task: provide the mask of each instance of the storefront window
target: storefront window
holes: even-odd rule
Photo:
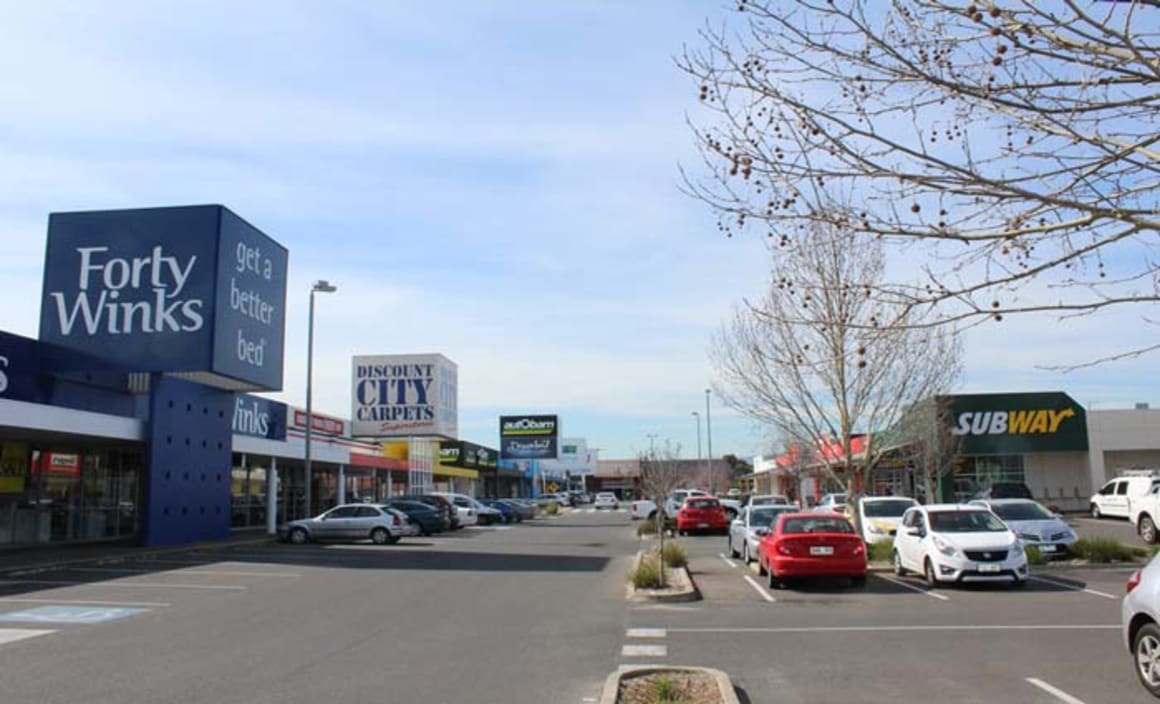
[[[957,501],[968,500],[974,497],[976,493],[998,482],[1026,483],[1022,455],[995,455],[993,456],[972,456],[961,458],[961,463],[956,469],[954,476],[954,496]]]
[[[256,462],[251,465],[252,457],[243,463],[240,456],[235,456],[231,485],[231,526],[236,527],[255,527],[264,526],[266,521],[266,492],[267,468]]]

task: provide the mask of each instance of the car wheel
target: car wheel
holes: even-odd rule
[[[774,590],[783,588],[783,581],[775,575],[772,569],[768,569],[768,587],[772,590]]]
[[[390,536],[389,532],[385,528],[377,527],[370,532],[370,538],[372,542],[377,545],[382,545],[387,543]]]
[[[734,548],[731,539],[731,533],[728,539],[728,553],[731,558],[737,558],[739,555],[738,551]]]
[[[1090,513],[1092,518],[1098,519],[1102,517],[1101,511],[1098,505],[1093,503],[1090,507]]]
[[[742,557],[743,563],[747,565],[752,562],[750,553],[747,540],[743,545],[742,552]]]
[[[904,567],[898,550],[893,550],[893,571],[896,576],[903,576],[907,574],[907,571]]]
[[[304,528],[296,527],[289,532],[288,538],[290,543],[299,545],[304,544],[310,539],[308,533]]]
[[[1152,518],[1145,514],[1140,518],[1138,531],[1141,538],[1147,543],[1152,544],[1157,542],[1157,531],[1156,526]]]
[[[924,577],[926,582],[929,587],[933,588],[938,586],[938,581],[932,561],[928,557],[924,562]]]
[[[655,510],[651,512],[647,515],[647,520],[651,521],[655,521],[656,520],[656,516],[657,514]]]
[[[1132,650],[1135,656],[1136,666],[1136,671],[1142,685],[1154,696],[1160,696],[1160,626],[1154,623],[1148,623],[1140,628],[1133,639]]]
[[[858,576],[850,578],[850,586],[855,589],[860,589],[865,588],[867,580],[867,576]]]
[[[759,576],[763,576],[767,574],[767,571],[765,565],[759,557],[758,560],[758,572]]]

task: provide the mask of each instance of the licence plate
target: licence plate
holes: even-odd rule
[[[1053,545],[1044,545],[1042,544],[1037,547],[1042,552],[1054,552],[1057,550],[1057,546],[1052,544]]]
[[[832,555],[834,551],[833,547],[827,546],[812,546],[810,549],[810,555]]]
[[[996,573],[1000,571],[1000,565],[996,564],[979,564],[978,567],[978,571],[982,573]]]
[[[706,523],[698,523],[698,528],[708,528],[710,524]]]

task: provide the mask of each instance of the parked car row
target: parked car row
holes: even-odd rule
[[[295,544],[326,541],[369,540],[380,545],[397,543],[403,537],[434,534],[474,525],[490,525],[500,523],[515,523],[536,517],[538,509],[534,502],[524,499],[505,499],[481,500],[462,494],[437,492],[393,497],[378,503],[358,503],[336,506],[314,517],[285,522],[278,527],[278,539]]]

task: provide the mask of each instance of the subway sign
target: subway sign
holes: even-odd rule
[[[128,371],[184,373],[197,381],[232,390],[281,390],[288,250],[220,204],[107,211],[56,213],[50,215],[40,319],[40,340],[81,352],[99,350],[102,357]]]
[[[522,416],[500,416],[500,458],[505,459],[555,459],[558,455],[559,422],[557,415],[526,415]]]
[[[951,418],[951,434],[960,438],[963,446],[959,454],[1017,454],[1031,452],[1064,451],[1087,451],[1088,445],[1085,410],[1067,394],[1057,393],[1005,394],[975,394],[950,396]]]

